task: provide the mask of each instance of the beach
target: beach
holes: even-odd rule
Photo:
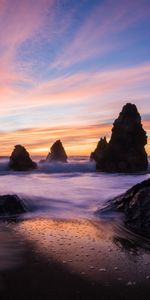
[[[7,256],[11,255],[10,263],[0,271],[0,277],[2,282],[0,291],[1,299],[78,299],[132,299],[134,296],[137,299],[149,299],[150,293],[150,259],[149,244],[146,240],[127,232],[117,226],[114,222],[81,220],[34,219],[36,220],[27,220],[17,223],[5,224],[7,231],[5,232],[3,227],[3,240],[1,239],[2,246],[5,234],[7,234],[7,243],[11,238],[11,243],[7,250]],[[6,250],[3,256],[6,257]]]
[[[95,173],[91,162],[86,158],[81,157],[73,160],[66,165],[60,164],[45,165],[32,172],[8,172],[5,166],[6,161],[2,160],[0,165],[1,171],[1,179],[0,184],[1,194],[17,194],[28,211],[15,220],[1,220],[0,230],[1,250],[0,255],[1,259],[0,276],[0,299],[80,299],[124,299],[149,299],[150,295],[150,244],[149,239],[136,235],[124,227],[122,216],[118,213],[107,216],[102,216],[97,213],[107,202],[125,191],[133,185],[149,177],[149,173],[132,175]]]

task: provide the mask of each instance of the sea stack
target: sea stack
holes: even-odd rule
[[[9,168],[15,171],[27,171],[38,168],[36,163],[32,161],[29,154],[25,148],[26,147],[24,147],[20,145],[16,145],[10,157]]]
[[[46,162],[50,162],[57,161],[65,163],[67,163],[67,155],[63,146],[62,142],[59,140],[57,140],[52,146],[50,150],[50,152],[47,157],[46,160]]]
[[[96,162],[96,168],[98,171],[111,172],[118,172],[129,173],[145,171],[148,167],[148,163],[147,154],[144,147],[147,143],[147,138],[146,133],[143,128],[141,122],[141,117],[139,113],[135,104],[127,103],[123,108],[119,116],[115,121],[113,125],[111,138],[108,144],[104,139],[100,140],[97,147],[93,153],[92,156]]]
[[[90,159],[91,161],[93,160],[98,161],[100,159],[101,155],[106,148],[108,144],[106,138],[106,137],[102,138],[101,137],[100,141],[99,141],[97,146],[94,152],[91,153]]]

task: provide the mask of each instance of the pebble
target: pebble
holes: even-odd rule
[[[129,281],[127,282],[127,286],[137,285],[136,284],[136,282],[134,280],[133,282]]]
[[[94,267],[92,266],[90,266],[90,269],[94,269]]]

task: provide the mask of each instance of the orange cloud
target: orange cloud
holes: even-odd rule
[[[50,147],[57,139],[61,139],[64,145],[66,150],[69,155],[90,155],[91,151],[95,148],[100,137],[106,136],[109,141],[109,137],[110,139],[112,124],[96,124],[98,125],[76,126],[72,127],[67,126],[62,128],[61,129],[57,127],[25,129],[12,132],[0,132],[1,155],[10,155],[14,145],[17,144],[21,144],[25,146],[30,151],[32,155],[46,155],[48,152]],[[150,130],[150,121],[145,121],[143,122],[145,130]],[[150,155],[150,136],[146,148],[146,149]]]

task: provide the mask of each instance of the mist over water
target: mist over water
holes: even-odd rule
[[[104,173],[95,173],[95,163],[89,161],[88,157],[70,157],[68,164],[56,163],[51,164],[47,163],[41,164],[39,162],[37,170],[30,172],[14,172],[8,170],[8,159],[0,159],[0,194],[17,194],[27,205],[29,212],[26,216],[27,218],[40,217],[73,218],[79,218],[79,217],[92,219],[96,210],[103,206],[106,201],[122,193],[135,184],[149,177],[149,174],[141,175],[108,174]],[[36,158],[36,162],[41,159]]]

